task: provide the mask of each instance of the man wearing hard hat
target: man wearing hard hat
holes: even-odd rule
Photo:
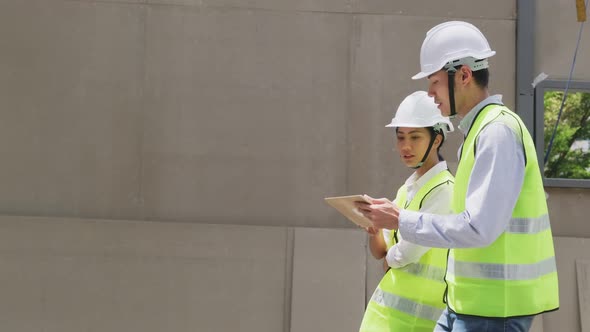
[[[397,229],[407,241],[430,247],[450,248],[447,264],[445,301],[447,305],[434,331],[529,331],[534,315],[555,310],[559,307],[557,274],[552,236],[543,185],[533,141],[521,119],[504,105],[499,95],[488,95],[488,58],[494,55],[484,35],[474,26],[465,22],[451,21],[435,26],[426,35],[420,53],[421,70],[413,79],[427,78],[429,83],[428,95],[432,96],[443,114],[460,118],[459,128],[464,136],[464,141],[458,152],[459,160],[452,202],[453,215],[430,214],[402,209],[385,199],[374,199],[371,204],[359,204],[359,208],[371,219],[377,228]]]

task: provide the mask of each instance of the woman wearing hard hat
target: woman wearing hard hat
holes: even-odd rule
[[[413,79],[428,78],[429,92],[444,115],[457,115],[461,120],[459,127],[465,138],[459,152],[459,160],[452,203],[453,215],[430,214],[406,210],[383,200],[377,200],[362,210],[377,228],[397,229],[410,242],[430,247],[450,248],[445,279],[448,287],[445,297],[447,306],[434,331],[528,331],[535,315],[559,308],[557,271],[552,236],[543,184],[533,141],[521,119],[504,105],[499,95],[488,95],[488,58],[494,55],[484,35],[474,26],[465,22],[453,21],[438,25],[428,32],[422,45],[420,57],[421,71]]]
[[[384,258],[390,268],[382,279],[369,302],[360,328],[361,332],[380,331],[431,332],[445,307],[442,299],[445,287],[444,276],[446,265],[447,250],[429,248],[407,242],[396,231],[369,229],[371,252],[376,259]],[[423,91],[417,91],[405,98],[398,108],[395,116],[387,127],[396,128],[397,150],[403,163],[415,171],[398,191],[395,201],[398,205],[410,210],[437,213],[449,213],[454,179],[448,170],[447,165],[438,152],[448,132],[453,131],[453,127],[448,118],[442,116],[433,99]]]

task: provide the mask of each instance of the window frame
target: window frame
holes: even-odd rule
[[[534,123],[534,140],[540,169],[544,185],[548,187],[586,188],[590,188],[590,179],[576,179],[554,178],[547,178],[544,174],[544,158],[545,154],[544,131],[544,116],[545,112],[544,101],[544,97],[545,91],[552,90],[558,90],[565,91],[567,80],[544,80],[535,86],[534,91],[534,112],[535,116]],[[572,81],[569,83],[568,94],[578,92],[590,93],[590,82],[586,81]]]

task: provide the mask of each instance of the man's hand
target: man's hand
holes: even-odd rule
[[[357,208],[362,214],[373,222],[373,227],[380,229],[390,229],[397,230],[399,223],[399,208],[392,202],[385,198],[375,199],[365,195],[366,197],[371,203],[361,202],[355,202]]]

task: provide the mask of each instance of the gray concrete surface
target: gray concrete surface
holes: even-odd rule
[[[564,80],[568,78],[578,37],[578,33],[580,28],[580,24],[577,20],[575,3],[567,0],[557,0],[555,1],[536,1],[535,57],[535,66],[536,74],[543,72],[549,75],[549,79],[557,79]],[[590,52],[590,45],[587,41],[590,33],[590,25],[586,23],[583,28],[582,37],[575,66],[574,79],[579,80],[590,80],[590,57],[587,56]]]
[[[1,104],[5,121],[0,124],[0,151],[4,151],[4,166],[0,173],[0,210],[1,214],[136,220],[154,220],[235,224],[328,227],[349,227],[321,202],[323,197],[358,192],[390,197],[408,173],[392,151],[392,133],[384,128],[401,99],[414,90],[426,88],[426,81],[414,82],[408,78],[417,71],[420,43],[427,29],[449,17],[440,15],[441,7],[424,1],[396,5],[382,1],[252,1],[245,4],[229,1],[124,1],[4,0],[0,5],[0,38],[6,51],[0,54],[0,88],[6,92]],[[495,91],[502,93],[510,106],[514,104],[513,82],[514,60],[514,33],[514,3],[505,0],[492,5],[480,0],[477,7],[458,0],[454,8],[443,13],[470,21],[482,27],[499,53],[493,61]],[[452,138],[443,151],[453,168],[459,137]]]
[[[0,282],[4,294],[0,303],[0,329],[4,331],[206,331],[282,331],[284,322],[283,309],[285,305],[284,288],[291,288],[285,282],[286,247],[287,229],[278,227],[228,226],[200,224],[117,221],[12,217],[0,217]]]
[[[0,223],[0,282],[4,291],[0,301],[0,331],[61,331],[244,331],[356,331],[362,318],[366,299],[370,297],[383,271],[380,263],[368,258],[366,234],[358,229],[333,229],[201,224],[197,223],[122,221],[33,217],[2,217]],[[587,286],[575,267],[590,258],[590,242],[586,239],[557,237],[555,241],[561,294],[561,309],[536,319],[534,331],[580,331],[585,301],[578,302],[578,288]]]
[[[586,260],[590,258],[590,239],[558,237],[555,240],[556,259],[558,271],[560,298],[560,310],[553,312],[544,314],[544,327],[545,331],[581,331],[581,317],[589,315],[588,311],[580,311],[578,289],[578,283],[582,281],[577,279],[576,260]]]
[[[363,231],[357,230],[342,230],[307,228],[295,228],[294,238],[293,280],[291,302],[291,332],[322,331],[357,331],[364,311],[364,306],[366,275],[366,237]]]

